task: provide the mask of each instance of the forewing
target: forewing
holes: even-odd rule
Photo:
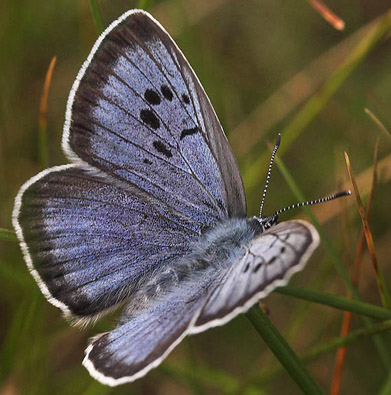
[[[154,29],[156,34],[162,42],[174,61],[180,70],[185,85],[188,90],[193,108],[192,111],[199,127],[204,134],[208,147],[211,151],[217,163],[219,171],[224,183],[224,187],[226,194],[226,206],[230,217],[242,217],[246,215],[246,202],[244,189],[242,180],[235,157],[211,103],[202,86],[198,78],[183,54],[169,35],[161,26],[158,22],[152,19],[155,23]],[[164,58],[160,56],[160,61],[164,62]]]
[[[195,229],[213,226],[218,220],[230,216],[244,216],[246,211],[243,187],[238,168],[228,143],[208,99],[185,58],[167,33],[149,14],[141,11],[132,11],[125,14],[111,25],[100,37],[78,75],[69,97],[63,143],[66,153],[75,161],[82,161],[104,172],[125,185],[135,185],[141,190],[168,204],[176,211],[178,216],[193,219]]]
[[[76,318],[93,317],[114,306],[129,296],[137,286],[148,278],[150,274],[187,251],[189,243],[197,234],[162,205],[144,196],[138,196],[138,189],[132,193],[108,182],[104,176],[97,177],[74,165],[68,165],[47,170],[39,174],[24,185],[17,196],[13,220],[27,262],[42,291],[51,303],[61,308],[66,315]]]
[[[246,311],[260,299],[266,296],[277,287],[286,285],[292,275],[296,272],[302,270],[310,256],[319,243],[319,235],[312,225],[304,221],[287,221],[274,226],[257,237],[246,248],[246,253],[228,268],[221,272],[220,278],[216,280],[216,285],[195,324],[192,333],[200,332],[214,326],[222,325],[237,315]]]

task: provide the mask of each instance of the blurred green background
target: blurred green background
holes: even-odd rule
[[[100,0],[99,5],[104,27],[128,9],[144,5],[171,33],[189,60],[207,91],[232,145],[242,171],[249,203],[249,215],[257,214],[269,153],[266,140],[274,141],[278,131],[282,133],[281,157],[306,199],[316,198],[342,188],[349,187],[343,152],[348,151],[365,204],[370,189],[374,147],[379,137],[379,171],[370,223],[379,263],[389,286],[391,241],[390,222],[391,170],[390,139],[363,110],[367,107],[391,130],[391,53],[389,0],[328,0],[327,5],[347,23],[344,31],[337,31],[321,17],[307,1],[259,0],[186,0],[148,1]],[[300,390],[279,364],[246,318],[242,316],[223,326],[185,340],[160,367],[134,383],[111,389],[93,381],[81,364],[88,337],[115,326],[115,315],[85,330],[69,327],[57,309],[47,303],[27,270],[17,243],[0,239],[0,394],[192,394],[217,393],[276,394],[280,393],[299,394]],[[29,0],[1,0],[0,5],[0,228],[10,229],[13,200],[20,186],[42,168],[39,151],[39,104],[46,72],[52,57],[57,56],[48,102],[47,149],[49,167],[67,162],[60,146],[66,99],[76,74],[98,35],[88,0],[33,1]],[[343,312],[274,293],[264,301],[272,321],[299,355],[339,337]],[[390,369],[381,359],[369,335],[349,345],[342,375],[341,392],[358,394],[391,393]],[[346,270],[351,272],[361,229],[355,198],[317,206],[313,210]],[[322,244],[304,271],[293,278],[292,285],[345,296],[347,289],[330,256],[330,249]],[[296,197],[276,167],[264,209],[266,214],[295,202]],[[334,372],[335,350],[330,349],[306,364],[309,370],[325,392],[329,391]],[[363,301],[381,306],[374,272],[366,251],[362,261],[358,292]],[[351,332],[364,327],[361,317],[353,316]],[[285,215],[282,219],[307,216],[298,210]],[[382,345],[391,346],[387,333],[381,336]]]

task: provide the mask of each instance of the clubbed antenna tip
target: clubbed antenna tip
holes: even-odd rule
[[[275,145],[275,148],[279,149],[277,148],[280,146],[281,140],[281,133],[278,133]]]
[[[349,190],[345,191],[343,191],[335,194],[334,197],[335,198],[337,198],[345,196],[349,196],[353,193]]]

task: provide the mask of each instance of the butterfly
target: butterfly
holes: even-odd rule
[[[131,10],[112,23],[100,36],[78,74],[69,95],[62,141],[63,149],[71,163],[42,171],[24,184],[16,197],[13,221],[27,265],[45,297],[68,318],[82,324],[90,322],[121,306],[123,310],[116,328],[93,339],[87,349],[83,363],[93,377],[106,385],[116,385],[136,380],[158,365],[184,337],[221,325],[247,310],[276,287],[285,285],[293,273],[302,269],[319,243],[318,233],[310,223],[298,220],[278,223],[278,216],[284,209],[269,217],[246,217],[246,200],[242,181],[235,158],[212,106],[198,79],[182,53],[164,28],[148,12]],[[271,170],[271,160],[261,208],[264,200]],[[273,152],[272,159],[279,144],[279,138]]]

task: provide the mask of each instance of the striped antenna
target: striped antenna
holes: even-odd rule
[[[274,148],[272,152],[271,158],[269,164],[266,180],[263,192],[262,199],[260,207],[259,217],[261,218],[265,199],[271,175],[272,168],[276,153],[279,147],[281,140],[281,135],[279,132],[278,134]]]
[[[347,189],[347,191],[340,192],[332,195],[327,196],[323,198],[318,199],[299,203],[294,204],[285,208],[278,210],[274,213],[272,217],[275,217],[282,213],[292,209],[304,206],[308,206],[316,204],[330,201],[340,197],[351,195],[351,191]]]

